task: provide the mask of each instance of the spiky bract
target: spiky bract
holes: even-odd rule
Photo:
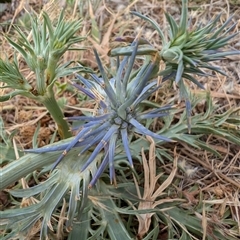
[[[157,134],[146,128],[142,122],[150,118],[157,118],[167,115],[171,107],[169,105],[143,113],[139,106],[141,102],[145,100],[154,92],[159,88],[156,81],[149,82],[149,77],[155,65],[155,61],[149,61],[142,66],[136,73],[132,74],[138,45],[138,41],[132,43],[134,50],[130,57],[126,56],[118,66],[116,75],[109,80],[95,49],[94,51],[96,59],[101,75],[101,77],[91,73],[91,80],[88,80],[81,76],[77,75],[78,80],[83,84],[71,83],[79,90],[98,103],[98,110],[91,116],[87,116],[71,117],[66,119],[73,121],[83,121],[79,131],[75,137],[70,143],[59,146],[53,148],[28,150],[32,152],[42,152],[58,150],[64,150],[55,163],[54,168],[58,165],[68,152],[75,146],[82,146],[81,154],[95,147],[89,158],[80,171],[84,171],[104,148],[105,155],[96,174],[91,181],[90,186],[95,184],[96,181],[102,173],[107,165],[109,165],[110,179],[112,183],[115,178],[114,161],[115,151],[117,146],[122,144],[128,160],[131,167],[133,167],[133,162],[129,145],[130,137],[135,133],[150,136],[161,141],[172,141],[168,138]]]

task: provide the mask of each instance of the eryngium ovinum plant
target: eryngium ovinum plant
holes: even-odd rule
[[[32,161],[37,152],[36,159],[43,155],[42,160],[33,162],[26,167],[30,173],[34,169],[38,169],[40,165],[45,167],[42,173],[52,170],[48,179],[44,182],[31,188],[23,190],[14,190],[10,192],[16,197],[28,198],[34,195],[41,196],[41,201],[34,200],[39,203],[20,209],[12,209],[5,211],[1,214],[2,219],[0,223],[8,229],[12,229],[11,233],[6,235],[3,239],[9,239],[13,236],[25,236],[29,229],[41,219],[41,228],[40,239],[46,239],[49,233],[49,229],[54,231],[52,222],[52,215],[56,215],[56,208],[61,202],[63,198],[67,199],[67,204],[64,209],[68,206],[66,226],[69,230],[74,224],[74,220],[76,213],[80,220],[84,216],[90,216],[91,212],[87,213],[85,208],[90,204],[88,197],[88,189],[96,184],[98,190],[103,183],[97,182],[107,166],[109,166],[110,183],[115,183],[115,167],[114,167],[116,151],[122,153],[128,161],[131,168],[133,168],[133,161],[130,146],[132,137],[139,135],[147,135],[152,137],[159,142],[173,141],[166,136],[160,135],[151,131],[145,126],[146,120],[158,118],[168,115],[171,108],[170,104],[145,112],[142,103],[145,100],[160,87],[155,80],[149,82],[149,77],[155,66],[156,59],[149,59],[144,63],[142,67],[135,71],[133,70],[138,44],[137,40],[132,43],[134,50],[130,57],[126,56],[118,65],[116,74],[109,80],[103,67],[97,52],[94,50],[101,77],[91,73],[92,79],[86,79],[78,74],[76,80],[83,84],[72,83],[76,88],[99,104],[96,113],[91,116],[70,117],[68,120],[75,121],[75,120],[84,122],[78,127],[79,131],[73,139],[66,140],[51,146],[37,149],[25,150],[29,152],[22,161]],[[124,237],[125,231],[117,229],[121,227],[120,220],[117,226],[111,226]],[[7,185],[13,180],[7,179],[4,185]],[[14,168],[21,167],[21,163],[19,166],[12,164]],[[85,234],[87,238],[88,233],[85,228]],[[63,150],[62,154],[58,151]],[[94,191],[95,187],[90,190]]]
[[[0,58],[0,82],[4,82],[3,88],[10,88],[12,91],[0,97],[0,102],[8,100],[17,95],[21,95],[34,100],[44,105],[47,109],[56,123],[58,128],[59,135],[63,138],[71,137],[71,133],[69,130],[68,123],[64,120],[64,116],[60,107],[56,100],[55,96],[54,85],[59,78],[74,73],[72,72],[89,71],[88,69],[81,66],[71,66],[72,61],[62,63],[62,57],[66,51],[70,50],[74,44],[79,43],[85,39],[85,36],[77,36],[76,34],[79,30],[81,28],[82,20],[65,21],[64,16],[64,12],[62,11],[59,15],[57,21],[51,20],[46,11],[42,13],[41,18],[36,16],[30,16],[31,24],[31,31],[29,32],[16,26],[15,29],[19,36],[17,41],[7,35],[6,38],[9,43],[16,51],[12,61],[8,60],[8,56],[6,56],[6,60]],[[25,63],[29,71],[33,72],[33,78],[27,77],[22,73],[19,67],[19,63],[18,54],[22,57],[20,60]],[[73,50],[80,50],[83,48],[76,48]]]
[[[169,80],[174,81],[178,84],[180,92],[180,98],[185,100],[188,117],[188,127],[190,132],[191,124],[190,120],[191,110],[191,104],[187,87],[184,83],[185,78],[204,90],[204,87],[193,75],[204,76],[209,76],[210,74],[202,70],[207,69],[225,75],[225,73],[217,66],[210,64],[210,62],[224,59],[226,56],[240,54],[240,51],[234,50],[224,50],[223,47],[228,45],[229,40],[230,40],[239,33],[228,34],[236,27],[237,22],[232,24],[228,28],[227,26],[231,23],[232,17],[226,20],[225,23],[218,27],[218,23],[222,15],[220,14],[207,24],[204,26],[200,22],[196,28],[191,28],[191,17],[188,22],[188,0],[182,0],[182,11],[179,25],[166,11],[165,13],[166,18],[169,25],[169,34],[166,38],[159,25],[155,20],[148,17],[137,12],[132,11],[131,13],[149,22],[157,32],[161,39],[161,51],[152,46],[141,45],[138,50],[138,54],[159,54],[159,59],[165,62],[165,69],[159,72],[152,73],[154,78],[157,75],[163,76],[163,81]],[[133,51],[132,47],[113,49],[110,54],[113,56],[120,55],[125,55],[129,54]],[[116,40],[124,41],[121,38]]]
[[[26,150],[29,152],[41,153],[59,150],[64,150],[54,164],[53,169],[58,165],[73,147],[82,146],[80,155],[89,150],[92,152],[86,163],[80,168],[83,172],[98,155],[104,149],[104,157],[95,175],[90,182],[90,187],[94,185],[108,164],[109,168],[110,182],[115,183],[114,157],[117,145],[123,145],[130,167],[133,168],[133,163],[129,146],[131,138],[134,134],[148,135],[158,140],[168,142],[172,140],[165,136],[154,133],[144,126],[144,120],[162,117],[167,115],[172,106],[168,105],[145,112],[142,110],[141,103],[154,93],[161,86],[155,81],[148,82],[156,63],[156,59],[148,61],[140,68],[133,73],[133,68],[138,47],[138,41],[134,41],[131,45],[135,48],[130,57],[126,56],[118,66],[116,75],[109,80],[96,50],[94,51],[101,77],[99,77],[95,74],[90,74],[92,79],[86,79],[80,75],[77,75],[78,79],[84,86],[72,82],[72,85],[92,99],[98,104],[98,108],[93,116],[80,116],[66,118],[71,121],[80,121],[85,122],[79,127],[79,131],[71,142],[54,147]],[[73,130],[77,130],[76,126]]]

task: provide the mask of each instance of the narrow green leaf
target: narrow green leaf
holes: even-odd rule
[[[20,53],[21,53],[25,60],[26,59],[27,59],[28,56],[27,55],[26,51],[19,45],[13,41],[8,37],[6,37],[9,43]]]
[[[188,11],[188,0],[182,0],[182,9],[180,22],[179,27],[179,33],[183,34],[184,33],[186,32],[187,27]]]
[[[155,20],[149,18],[139,13],[134,11],[130,11],[130,13],[139,17],[151,23],[154,28],[159,34],[162,40],[164,46],[166,44],[166,40],[164,35],[158,24]]]
[[[173,38],[173,39],[177,37],[178,36],[178,32],[179,32],[178,26],[176,22],[171,15],[165,12],[165,15],[170,26],[171,30],[171,38]]]
[[[45,22],[48,30],[50,41],[53,41],[54,39],[54,30],[50,19],[47,13],[45,12],[44,11],[42,15],[43,17]],[[62,12],[60,15],[61,17]]]

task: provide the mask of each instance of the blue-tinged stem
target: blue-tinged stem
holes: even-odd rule
[[[69,150],[73,148],[80,140],[85,134],[91,130],[90,126],[89,128],[83,128],[75,137],[68,145],[67,147],[63,152],[58,158],[54,164],[52,168],[52,169],[56,168],[56,167],[61,161],[65,156]]]
[[[135,131],[140,133],[144,135],[148,135],[156,139],[157,139],[168,142],[173,142],[172,140],[166,137],[162,136],[159,135],[154,133],[155,132],[152,132],[145,127],[136,120],[132,118],[129,122],[137,129]]]
[[[32,149],[28,149],[24,150],[24,152],[33,153],[44,153],[57,151],[61,151],[65,149],[66,149],[66,148],[69,144],[69,142],[59,145],[53,146],[48,147],[50,146],[40,148]]]
[[[116,95],[114,91],[109,82],[109,79],[108,79],[103,67],[103,66],[99,57],[96,50],[94,48],[94,52],[97,63],[102,76],[104,82],[104,86],[101,86],[111,101],[111,102],[115,107],[117,104],[117,100]]]
[[[131,97],[130,95],[128,100],[127,100],[119,107],[118,112],[119,116],[123,119],[126,119],[126,111],[127,107],[130,107],[131,105],[140,94],[146,84],[146,83],[149,79],[149,77],[154,66],[153,64],[150,64],[147,69],[147,70],[145,74],[140,81],[136,87],[132,92]]]
[[[102,139],[94,150],[91,155],[88,159],[87,161],[83,166],[81,170],[82,171],[84,171],[88,166],[96,157],[98,154],[104,147],[108,142],[113,134],[115,134],[118,130],[119,126],[115,125],[112,125],[111,128],[110,128]]]
[[[109,153],[108,151],[109,159],[109,165],[110,181],[112,185],[114,178],[115,180],[115,176],[114,161],[114,157],[115,149],[118,135],[116,132],[111,138],[109,142]]]
[[[148,90],[153,86],[157,84],[153,82],[153,83],[150,84],[144,88],[142,92],[138,97],[133,103],[131,107],[131,108],[135,109],[138,104],[146,99],[154,93],[161,87],[163,86],[161,85],[160,85],[156,87],[151,90]]]
[[[110,114],[104,114],[106,115],[96,116],[77,116],[65,118],[66,120],[71,121],[88,121],[86,122],[90,121],[95,122],[97,121],[106,119],[110,117],[112,115]]]
[[[149,66],[149,62],[148,62],[141,67],[133,81],[129,82],[128,84],[128,88],[126,89],[130,94],[132,93],[131,89],[135,89],[138,85],[139,83],[142,79],[142,78],[146,72]]]
[[[120,94],[124,95],[124,99],[126,95],[127,85],[129,81],[129,77],[132,71],[135,60],[136,55],[138,47],[138,40],[137,42],[133,42],[132,45],[133,47],[134,45],[134,48],[130,58],[128,64],[124,77],[122,83],[123,81],[122,88],[122,93]]]
[[[72,83],[72,85],[82,92],[84,93],[89,97],[93,99],[96,99],[96,97],[92,92],[87,89],[86,89],[79,85],[74,83]]]
[[[120,95],[124,94],[122,92],[122,80],[124,67],[125,67],[129,58],[130,57],[126,56],[123,59],[123,60],[120,64],[117,71],[116,78],[116,95],[117,99],[121,101],[122,96]]]
[[[88,150],[100,141],[102,141],[100,140],[104,137],[105,133],[106,132],[102,132],[100,133],[96,136],[88,137],[88,138],[84,140],[83,144],[84,146],[80,153],[80,155],[87,151]]]
[[[90,188],[95,185],[97,181],[104,171],[109,161],[108,158],[108,154],[106,154],[98,169],[97,170],[97,171],[93,177],[90,183],[89,184],[89,188]]]
[[[125,128],[120,130],[122,131],[121,132],[122,140],[125,152],[131,167],[133,167],[133,163],[131,155],[131,152],[129,147],[128,136],[127,129]]]

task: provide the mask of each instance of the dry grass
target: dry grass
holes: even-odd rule
[[[165,183],[170,185],[175,177],[174,185],[177,197],[182,197],[187,200],[182,206],[187,209],[191,209],[198,205],[201,197],[204,204],[214,204],[215,212],[211,213],[204,211],[196,217],[202,218],[202,226],[205,232],[204,240],[210,230],[207,223],[212,222],[219,222],[220,227],[224,228],[221,221],[227,207],[231,210],[232,219],[238,222],[238,229],[240,234],[240,154],[240,146],[227,142],[223,139],[210,135],[205,138],[207,144],[220,153],[222,157],[218,157],[205,151],[193,149],[182,143],[176,143],[169,148],[169,153],[176,157],[180,170],[176,171],[173,165],[160,166],[169,176]],[[88,39],[85,43],[88,50],[81,52],[69,52],[64,55],[63,61],[71,59],[80,59],[82,63],[96,69],[96,64],[91,47],[95,47],[106,65],[110,65],[108,54],[111,47],[116,45],[114,38],[118,36],[136,36],[141,29],[143,37],[156,46],[162,46],[157,34],[151,27],[134,16],[128,14],[129,10],[133,9],[150,16],[163,26],[163,32],[167,31],[166,21],[163,16],[165,10],[178,19],[180,12],[179,0],[174,1],[158,0],[145,1],[141,0],[129,1],[102,1],[98,0],[87,7],[86,3],[80,12],[76,0],[71,8],[67,8],[68,18],[78,18],[82,13],[84,17],[83,28],[79,34],[85,34],[90,32]],[[31,148],[32,138],[38,123],[40,126],[38,141],[39,147],[49,143],[56,129],[54,123],[44,108],[33,101],[23,97],[17,96],[6,102],[0,103],[0,112],[4,122],[6,130],[9,134],[17,129],[14,139],[21,148]],[[223,112],[232,107],[236,108],[240,118],[240,56],[233,56],[217,63],[227,73],[227,77],[217,74],[213,77],[199,79],[211,93],[214,103],[219,105],[218,111]],[[193,19],[193,23],[200,21],[205,23],[222,11],[221,22],[234,13],[233,21],[238,23],[233,31],[240,31],[240,0],[227,1],[210,0],[200,1],[195,0],[189,3],[190,13]],[[42,2],[32,1],[31,5],[27,5],[24,0],[20,0],[17,8],[13,11],[3,13],[0,20],[2,22],[9,20],[14,16],[14,21],[3,29],[9,34],[14,35],[12,24],[23,18],[24,10],[40,12],[41,7],[51,13],[53,18],[57,16],[56,5],[46,5]],[[153,149],[148,157],[143,154],[143,164],[145,175],[148,192],[144,193],[143,199],[154,201],[156,192],[162,193],[163,186],[156,187],[156,180],[160,176],[152,175],[151,169],[155,164]],[[57,96],[66,98],[67,106],[84,107],[77,99],[75,94],[71,92],[65,92]],[[143,236],[150,224],[151,215],[139,216],[140,225],[138,235]],[[0,39],[2,51],[1,57],[12,57],[12,50],[1,34]],[[175,90],[158,96],[156,101],[167,103],[169,97],[178,100]],[[193,114],[205,110],[205,101],[193,110]],[[231,42],[231,46],[240,49],[239,35]],[[65,107],[66,114],[75,115],[79,111],[69,107]],[[200,94],[203,92],[191,85],[192,93]],[[152,205],[144,206],[145,202],[138,207],[141,209],[154,207],[157,202]],[[0,89],[0,95],[9,90]],[[0,194],[0,200],[3,204],[4,196]],[[226,129],[231,129],[231,125],[226,125]],[[90,23],[96,24],[93,30]],[[22,63],[22,72],[26,70]],[[65,83],[67,78],[60,80]],[[234,131],[240,131],[240,127]],[[152,142],[151,148],[155,148]],[[149,158],[149,163],[145,160]],[[56,140],[60,139],[57,135]],[[201,7],[198,6],[201,1]]]

